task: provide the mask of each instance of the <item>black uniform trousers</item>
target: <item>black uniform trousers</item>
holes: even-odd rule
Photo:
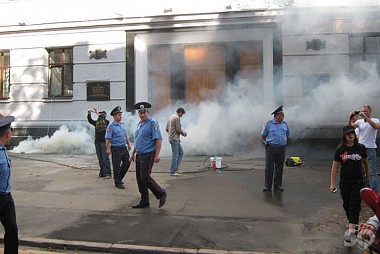
[[[118,147],[112,147],[111,145],[112,161],[115,185],[118,186],[123,184],[122,180],[126,174],[130,166],[130,163],[129,158],[130,158],[128,149],[126,146]]]
[[[266,147],[266,154],[265,177],[265,187],[266,189],[270,189],[272,188],[272,184],[273,182],[275,187],[282,187],[282,183],[283,167],[285,159],[286,146],[273,146],[268,144]]]
[[[155,150],[154,152],[143,154],[136,154],[136,178],[139,190],[141,197],[140,204],[149,204],[149,195],[148,188],[152,192],[157,199],[159,199],[165,195],[165,190],[160,187],[151,176],[151,173],[154,162],[155,154]]]
[[[16,214],[14,201],[11,193],[0,193],[0,220],[4,228],[5,233],[4,236],[4,254],[17,254],[18,252],[19,241],[18,238],[18,230],[16,220]]]

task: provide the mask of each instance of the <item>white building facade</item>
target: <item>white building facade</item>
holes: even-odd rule
[[[44,17],[37,14],[30,18],[15,14],[13,20],[8,20],[0,26],[0,63],[1,77],[0,112],[6,115],[15,115],[17,135],[22,139],[29,135],[36,137],[44,136],[62,125],[86,121],[84,115],[88,108],[94,107],[109,111],[118,105],[130,112],[137,101],[150,101],[156,112],[180,101],[196,104],[216,96],[228,86],[243,82],[248,86],[249,93],[256,94],[251,105],[261,105],[273,109],[277,105],[284,105],[295,112],[301,109],[322,108],[318,127],[337,127],[343,124],[347,117],[328,116],[335,110],[333,106],[343,107],[351,100],[358,102],[351,107],[370,104],[380,112],[380,90],[376,83],[380,59],[380,5],[373,1],[361,6],[330,6],[320,7],[294,2],[269,5],[258,1],[220,1],[211,8],[207,5],[192,12],[184,10],[176,11],[176,3],[166,3],[150,9],[121,14],[136,2],[123,1],[107,2],[107,7],[98,6],[91,17],[82,18],[92,11],[78,1],[71,17]],[[345,79],[361,88],[361,82],[369,83],[368,77],[376,75],[366,89],[371,95],[358,93],[356,98],[340,99],[341,95],[329,91],[322,100],[314,101],[315,92],[322,93],[324,84],[335,85]],[[21,5],[24,10],[36,6],[35,1],[0,1],[0,9],[4,12],[17,13]],[[50,10],[70,13],[70,6],[56,7]],[[327,100],[329,94],[336,99],[329,107]],[[348,113],[352,108],[348,105],[342,112]],[[375,73],[370,73],[368,66],[373,66]]]

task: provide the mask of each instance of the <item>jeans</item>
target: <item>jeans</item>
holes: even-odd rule
[[[173,174],[178,170],[182,160],[183,156],[183,150],[181,145],[179,141],[175,140],[171,140],[173,141],[170,141],[172,152],[172,156],[170,168],[170,173]]]
[[[375,148],[366,148],[367,152],[369,164],[369,178],[370,188],[375,191],[378,192],[378,181],[376,163],[377,165],[377,153]]]
[[[95,141],[95,147],[97,156],[99,163],[100,169],[99,176],[103,177],[106,176],[111,176],[111,168],[109,156],[106,152],[106,143],[104,142],[99,142]]]

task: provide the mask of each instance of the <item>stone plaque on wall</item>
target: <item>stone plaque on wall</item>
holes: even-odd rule
[[[110,99],[110,82],[108,81],[102,81],[98,82],[94,81],[96,82],[87,82],[87,101],[109,101]]]

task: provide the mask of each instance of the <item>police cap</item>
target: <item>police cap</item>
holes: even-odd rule
[[[0,131],[3,130],[10,128],[11,124],[15,119],[15,117],[13,116],[1,116],[0,119]]]
[[[111,112],[111,116],[113,116],[117,114],[117,113],[121,113],[122,111],[121,112],[121,107],[119,106],[115,107]]]
[[[275,115],[274,116],[278,114],[279,113],[283,113],[283,107],[281,104],[281,106],[276,109],[276,110],[271,113],[271,115]]]
[[[140,111],[147,111],[151,108],[151,104],[147,102],[138,102],[140,103],[137,103],[134,105],[134,109]]]

